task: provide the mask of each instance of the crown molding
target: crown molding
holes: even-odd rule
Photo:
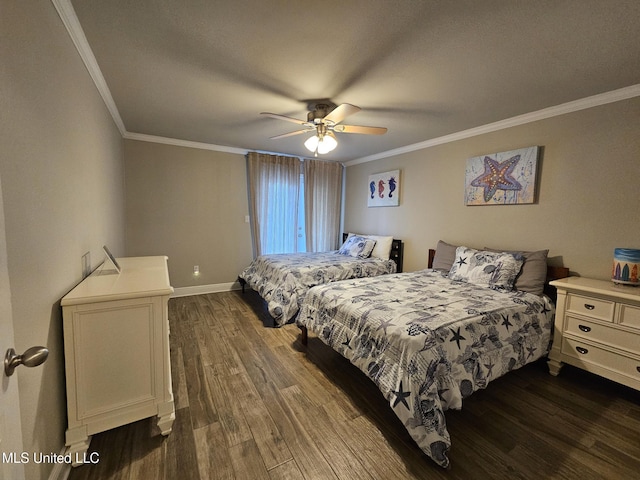
[[[125,132],[122,136],[126,139],[155,143],[207,150],[223,152],[243,155],[247,154],[249,150],[240,148],[211,144],[202,142],[191,141],[153,135],[129,132]]]
[[[106,105],[120,133],[124,136],[126,129],[112,96],[84,33],[70,0],[51,0],[68,32],[78,52]]]
[[[242,149],[211,144],[129,132],[127,131],[107,84],[78,19],[70,0],[51,0],[57,11],[93,81],[123,138],[158,143],[194,148],[234,153],[243,155],[247,153],[247,149]]]
[[[346,167],[382,159],[460,140],[509,128],[574,112],[640,96],[640,84],[630,86],[550,107],[470,129],[443,136],[380,153],[352,160],[344,163]]]

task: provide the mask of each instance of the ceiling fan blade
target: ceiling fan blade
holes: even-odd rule
[[[287,116],[266,112],[261,112],[261,115],[263,115],[271,117],[276,119],[288,121],[294,123],[301,125],[305,125],[309,123],[306,121]]]
[[[272,139],[279,139],[306,133],[310,133],[314,130],[312,129],[303,129],[305,130],[300,130],[279,135],[271,137],[269,138]]]
[[[350,104],[345,103],[340,105],[323,118],[324,121],[332,122],[333,124],[337,124],[344,120],[346,117],[356,113],[362,110],[358,107]]]
[[[383,134],[387,132],[387,128],[383,127],[358,126],[354,125],[337,125],[332,129],[339,133],[347,133],[366,134],[379,135]]]

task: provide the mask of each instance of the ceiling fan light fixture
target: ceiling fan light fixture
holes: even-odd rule
[[[330,152],[334,150],[337,146],[337,141],[333,134],[330,132],[326,134],[321,136],[317,134],[307,139],[304,144],[307,149],[312,152],[319,154],[325,154]]]
[[[319,139],[317,135],[308,138],[304,143],[305,147],[311,152],[315,152],[317,147],[318,147]]]
[[[266,112],[260,114],[298,124],[305,127],[296,131],[270,137],[272,139],[278,139],[313,132],[315,134],[304,142],[305,147],[316,156],[334,151],[338,143],[334,132],[376,135],[386,134],[387,129],[383,127],[377,127],[353,125],[342,125],[341,123],[346,117],[358,112],[360,108],[353,105],[344,103],[338,106],[321,103],[316,103],[308,114],[306,122],[292,117]]]
[[[329,133],[320,138],[318,145],[318,153],[323,154],[329,153],[334,150],[337,146],[337,141],[335,137],[334,137],[332,133]]]

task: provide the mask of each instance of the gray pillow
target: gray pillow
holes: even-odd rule
[[[449,272],[452,266],[455,259],[456,252],[457,246],[449,244],[441,240],[437,244],[435,255],[433,261],[432,268],[435,270],[440,270],[444,271]]]
[[[516,290],[542,295],[547,275],[547,262],[548,250],[543,250],[527,252],[523,251],[508,251],[484,247],[487,250],[495,252],[520,253],[524,258],[524,263],[520,273],[516,278],[514,286]]]

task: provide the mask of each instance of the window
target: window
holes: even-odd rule
[[[342,165],[338,163],[313,160],[301,162],[298,158],[272,155],[250,152],[247,157],[250,203],[251,228],[255,255],[312,251],[327,251],[337,248],[341,197]]]

